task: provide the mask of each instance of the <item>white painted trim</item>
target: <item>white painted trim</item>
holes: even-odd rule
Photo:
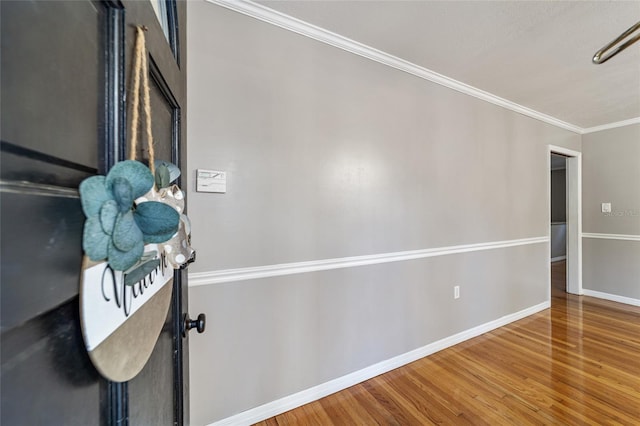
[[[551,258],[550,261],[552,263],[562,261],[562,260],[566,260],[566,255],[562,255],[564,256],[559,256]]]
[[[544,310],[550,307],[550,302],[546,301],[539,304],[448,337],[419,348],[327,382],[254,408],[210,424],[209,426],[237,426],[250,425],[319,399],[397,368],[498,328]]]
[[[640,241],[640,235],[618,234],[593,233],[592,233],[582,233],[582,237],[585,238],[599,239],[614,240]]]
[[[566,217],[567,225],[566,229],[567,253],[567,292],[579,295],[583,294],[583,273],[582,250],[582,162],[581,153],[577,153],[573,156],[567,158],[566,163],[567,168],[566,173],[566,192],[567,196]]]
[[[584,289],[584,295],[587,296],[603,299],[625,304],[636,306],[640,306],[640,299],[636,299],[623,296],[606,293],[588,289]]]
[[[577,157],[581,155],[581,152],[569,149],[564,147],[552,145],[548,145],[550,153],[558,154],[563,155],[569,157]]]
[[[537,237],[503,241],[453,246],[398,252],[339,258],[251,267],[195,273],[189,273],[189,286],[191,287],[279,276],[353,267],[411,260],[439,256],[532,244],[549,242],[549,237]]]
[[[552,250],[551,246],[553,245],[551,238],[552,234],[551,203],[551,174],[550,172],[546,174],[547,183],[546,181],[547,202],[546,209],[546,221],[549,225],[548,233],[550,242],[547,248],[547,258],[550,259]],[[547,291],[547,300],[551,301],[551,261],[546,266],[546,271],[547,283],[546,287]],[[549,151],[547,155],[546,162],[547,171],[551,169],[551,158],[552,150],[549,144]],[[566,240],[566,233],[565,235],[565,242]],[[565,165],[566,167],[566,160]]]
[[[615,122],[593,127],[587,128],[582,129],[582,133],[585,134],[606,130],[622,127],[635,124],[640,124],[640,117],[636,117],[631,119]]]
[[[457,91],[541,121],[579,134],[584,133],[582,128],[492,94],[448,77],[410,62],[348,38],[259,4],[246,0],[206,0],[207,2],[218,5],[315,40],[374,61]]]
[[[551,154],[555,153],[567,156],[566,165],[566,192],[567,196],[566,215],[567,273],[567,292],[579,295],[583,294],[582,283],[582,171],[582,153],[560,146],[548,145],[547,168],[550,168]],[[551,182],[550,173],[547,173],[547,222],[551,222],[550,214],[551,204]],[[551,279],[549,270],[548,279],[549,296],[550,298]],[[549,246],[549,258],[551,255]]]

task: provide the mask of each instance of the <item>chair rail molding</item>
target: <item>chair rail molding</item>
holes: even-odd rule
[[[548,243],[551,239],[547,236],[462,245],[407,251],[358,256],[289,263],[203,272],[189,273],[189,287],[208,285],[239,281],[319,271],[395,262],[462,253],[511,247],[531,244]]]
[[[613,240],[639,241],[640,241],[640,235],[624,234],[619,234],[597,233],[588,233],[582,232],[582,238],[598,239]]]

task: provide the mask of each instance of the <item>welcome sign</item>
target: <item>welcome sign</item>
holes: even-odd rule
[[[142,370],[152,352],[166,319],[171,300],[174,270],[169,263],[164,252],[160,250],[159,264],[136,282],[125,284],[126,272],[113,270],[107,262],[94,263],[85,258],[80,289],[81,324],[87,351],[94,365],[103,376],[111,380],[121,382],[130,380]],[[158,251],[157,245],[146,245],[145,251]]]

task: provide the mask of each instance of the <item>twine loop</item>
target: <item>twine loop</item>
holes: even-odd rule
[[[134,161],[137,155],[138,131],[141,123],[139,111],[141,94],[143,99],[143,109],[145,117],[145,126],[149,156],[149,168],[152,174],[155,175],[154,158],[155,157],[151,123],[151,114],[150,93],[148,73],[148,66],[144,32],[148,29],[143,26],[136,26],[136,38],[134,55],[133,83],[131,133],[129,159]],[[141,79],[142,81],[142,94],[141,91]]]

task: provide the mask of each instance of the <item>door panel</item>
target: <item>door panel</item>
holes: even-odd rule
[[[78,304],[77,297],[55,309],[7,332],[3,333],[1,352],[2,362],[1,425],[46,425],[53,424],[82,426],[100,424],[101,414],[101,380],[92,365],[84,349],[84,344],[78,324]]]
[[[156,346],[148,363],[140,374],[128,383],[129,391],[130,421],[134,424],[170,424],[173,420],[181,390],[174,386],[174,381],[181,381],[182,372],[176,369],[174,350],[179,343],[173,336],[181,333],[181,325],[174,326],[174,317],[180,316],[180,311],[172,304]],[[176,119],[180,114],[180,109],[169,87],[164,80],[159,67],[151,56],[149,69],[150,77],[150,98],[152,113],[152,125],[156,159],[168,161],[179,164],[180,130],[179,123]],[[182,285],[182,275],[176,272],[173,291],[178,292]],[[147,146],[142,144],[137,156],[148,156]],[[166,49],[170,48],[167,39],[161,42]],[[173,69],[174,58],[170,57],[169,68]]]
[[[81,241],[83,218],[76,188],[83,179],[97,172],[103,128],[100,118],[104,112],[104,63],[101,34],[109,7],[100,3],[0,2],[1,78],[0,212],[1,256],[0,278],[1,290],[1,400],[0,423],[39,425],[56,423],[70,425],[101,424],[106,382],[98,376],[85,351],[78,320],[78,273],[82,258]]]
[[[163,94],[155,79],[150,79],[150,98],[152,109],[154,115],[152,124],[154,139],[164,141],[161,145],[156,147],[156,159],[175,162],[178,156],[177,150],[172,146],[175,141],[173,136],[175,132],[173,117],[176,112],[173,106],[167,98]]]
[[[173,423],[175,407],[174,392],[174,378],[175,374],[173,362],[173,352],[174,344],[173,337],[172,306],[166,320],[164,327],[159,337],[154,350],[148,362],[140,374],[130,381],[128,385],[129,392],[130,424],[135,425],[169,425]]]
[[[77,188],[82,180],[97,173],[105,174],[114,163],[126,158],[127,130],[126,100],[136,25],[147,25],[147,47],[149,51],[156,158],[173,161],[185,172],[185,136],[186,72],[176,59],[186,54],[171,48],[185,38],[185,3],[168,1],[170,21],[181,23],[170,28],[170,41],[166,38],[148,1],[48,1],[0,1],[1,31],[2,99],[0,191],[1,227],[1,364],[1,424],[59,424],[72,425],[183,424],[186,402],[186,339],[182,339],[181,320],[186,303],[186,272],[176,271],[171,308],[150,361],[141,374],[129,383],[112,383],[99,376],[86,354],[78,316],[78,290],[82,253],[81,249],[83,218]]]
[[[77,269],[82,257],[81,234],[84,217],[80,209],[78,195],[64,188],[14,184],[15,185],[3,185],[1,220],[0,230],[1,236],[2,268],[1,275],[2,283],[12,283],[12,291],[6,291],[3,284],[1,303],[1,323],[3,332],[23,323],[54,308],[76,296],[78,292],[78,282]],[[7,218],[20,218],[14,221]]]
[[[180,155],[185,146],[184,109],[186,90],[185,70],[180,67],[170,41],[165,37],[162,28],[149,2],[124,2],[127,13],[127,35],[138,25],[144,25],[149,29],[146,33],[146,46],[148,50],[150,91],[155,158],[172,162],[179,165],[182,171],[186,172],[185,156]],[[178,271],[174,274],[173,293],[173,301],[163,329],[149,361],[141,373],[128,383],[129,399],[129,412],[131,424],[169,424],[174,420],[180,425],[183,418],[183,397],[184,381],[182,325],[180,319],[186,307],[186,300],[181,297],[186,281],[182,272]],[[147,158],[148,152],[144,139],[139,142],[140,149],[138,155]],[[175,13],[184,13],[184,4],[178,3],[178,8],[173,5]],[[128,37],[131,43],[127,51],[127,56],[133,52],[133,35]],[[185,179],[181,179],[178,183],[184,191]],[[176,41],[180,39],[180,35],[176,35]]]
[[[101,39],[106,11],[104,6],[90,1],[74,2],[57,2],[3,1],[1,17],[2,39],[2,140],[96,169],[98,164],[97,143],[101,135],[100,123],[102,112],[104,58]]]

